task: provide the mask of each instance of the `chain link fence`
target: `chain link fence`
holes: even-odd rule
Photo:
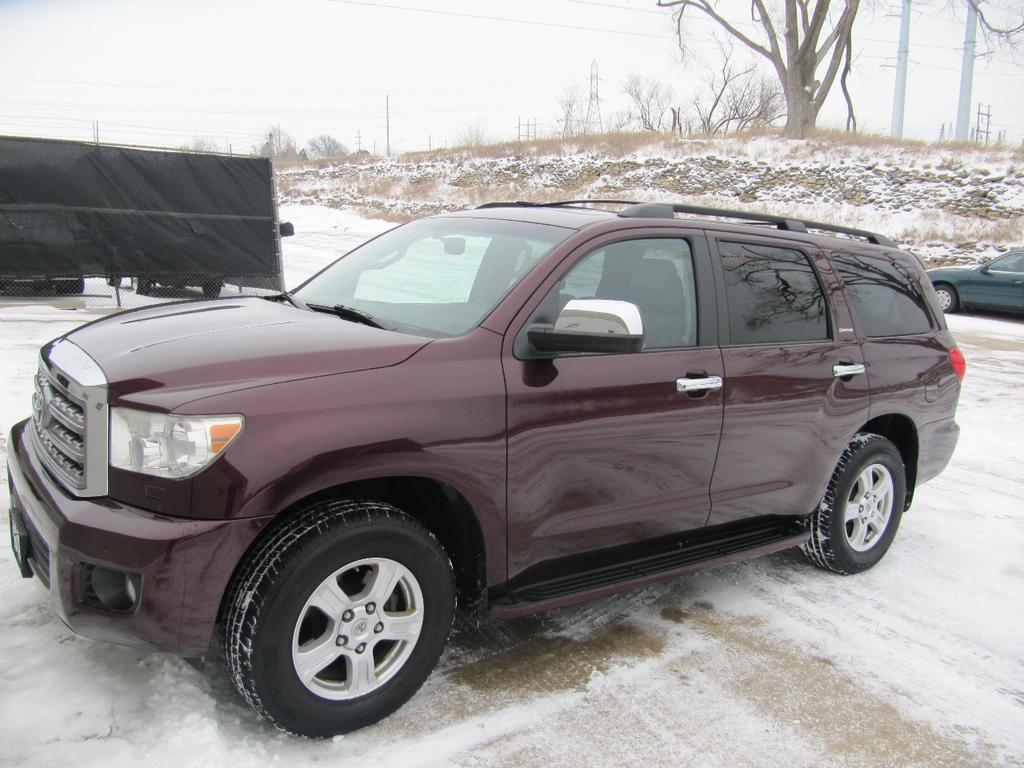
[[[175,301],[222,297],[271,295],[280,292],[277,279],[264,276],[226,276],[187,274],[156,274],[128,276],[91,274],[18,277],[0,275],[0,305],[39,304],[54,304],[86,308],[127,309]]]

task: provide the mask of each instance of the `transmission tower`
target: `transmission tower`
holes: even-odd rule
[[[592,61],[590,80],[590,96],[585,120],[584,133],[599,133],[603,132],[603,126],[600,109],[598,65],[596,60]]]

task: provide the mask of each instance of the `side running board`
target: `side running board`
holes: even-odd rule
[[[762,517],[752,521],[741,521],[638,543],[565,558],[531,567],[507,583],[491,590],[488,601],[493,614],[507,618],[565,605],[598,596],[626,590],[650,582],[657,581],[800,545],[808,538],[808,532],[801,519],[790,517]]]

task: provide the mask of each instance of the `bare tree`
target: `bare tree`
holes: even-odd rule
[[[191,152],[216,152],[221,151],[220,147],[210,138],[197,135],[194,135],[190,141],[182,145],[180,149]]]
[[[258,155],[268,157],[274,160],[300,160],[300,153],[292,136],[281,129],[279,125],[267,129],[263,132],[268,138],[262,145],[253,147],[254,153]]]
[[[613,133],[628,131],[634,122],[635,118],[634,114],[628,109],[621,109],[610,114],[605,120],[605,127],[607,131]]]
[[[989,16],[983,4],[983,0],[966,0],[967,4],[974,7],[984,35],[990,43],[1001,44],[1014,44],[1024,32],[1024,8],[1013,9],[1004,7],[1002,9],[1013,16],[1013,21],[992,21],[993,17]]]
[[[307,152],[309,157],[317,159],[330,158],[343,156],[348,154],[348,149],[341,142],[331,135],[321,134],[309,140],[307,144]]]
[[[574,82],[565,88],[557,100],[561,114],[561,134],[564,139],[581,133],[584,120],[581,92],[581,87],[578,82]]]
[[[680,48],[686,51],[689,32],[686,12],[691,9],[714,21],[731,37],[768,61],[774,70],[786,102],[785,136],[802,137],[815,125],[818,114],[839,73],[840,67],[852,45],[852,28],[861,0],[751,0],[734,4],[729,12],[719,9],[719,0],[658,0],[658,6],[673,8]],[[750,21],[746,21],[738,8],[749,8]],[[740,29],[749,25],[755,29],[750,34]]]
[[[785,114],[785,105],[778,83],[760,74],[755,62],[743,67],[735,62],[732,46],[722,46],[720,65],[705,82],[703,88],[693,97],[692,104],[695,117],[692,125],[697,131],[711,135],[770,125]]]
[[[636,110],[636,119],[643,130],[658,132],[665,130],[665,118],[673,98],[671,89],[660,81],[652,77],[644,77],[633,72],[627,78],[623,86],[623,92],[632,102]]]
[[[488,135],[487,121],[482,118],[477,118],[467,122],[461,127],[456,135],[456,145],[466,147],[476,147],[481,146],[487,143]]]

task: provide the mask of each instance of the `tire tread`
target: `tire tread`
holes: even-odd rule
[[[429,540],[448,559],[435,535],[416,520],[390,504],[373,501],[345,499],[327,499],[315,502],[286,518],[269,532],[247,558],[233,579],[226,598],[221,630],[221,637],[226,668],[235,687],[247,703],[260,715],[283,731],[295,733],[278,720],[265,705],[255,687],[253,671],[253,639],[259,626],[265,590],[292,558],[302,557],[304,548],[315,546],[319,538],[332,529],[342,526],[349,530],[386,525],[397,525],[415,531]],[[449,560],[449,574],[453,578]]]
[[[815,566],[842,575],[849,575],[850,571],[838,564],[830,536],[831,520],[836,508],[837,487],[846,468],[865,450],[873,443],[880,441],[891,444],[884,436],[873,433],[857,433],[841,455],[823,496],[818,505],[808,518],[807,526],[811,533],[810,538],[801,548],[805,556]]]

